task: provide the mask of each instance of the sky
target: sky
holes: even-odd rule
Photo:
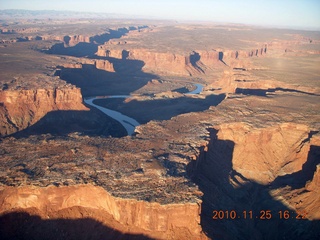
[[[142,17],[152,17],[162,19],[171,19],[179,21],[185,20],[198,21],[208,21],[228,23],[237,23],[266,26],[279,27],[286,27],[302,29],[311,29],[320,30],[320,0],[161,0],[65,0],[0,0],[0,9],[16,9],[39,10],[61,10],[111,13],[135,15]]]

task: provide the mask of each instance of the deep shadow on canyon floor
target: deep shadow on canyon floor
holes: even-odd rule
[[[313,95],[318,96],[317,94],[310,93],[298,90],[293,89],[281,88],[270,88],[266,90],[262,89],[251,89],[237,88],[235,92],[235,93],[239,94],[248,95],[258,96],[262,96],[266,97],[269,94],[275,93],[277,91],[282,92],[297,93],[310,95],[315,96]]]
[[[107,95],[128,95],[148,84],[151,80],[159,78],[158,76],[143,72],[142,68],[145,62],[137,60],[128,60],[124,51],[122,59],[94,57],[101,59],[106,59],[114,65],[115,72],[109,72],[98,69],[93,65],[89,64],[83,64],[81,68],[67,68],[61,67],[59,73],[59,77],[67,82],[77,86],[81,89],[83,97]],[[76,131],[88,135],[101,135],[106,136],[121,137],[126,135],[122,126],[116,121],[92,107],[90,112],[82,111],[57,111],[49,113],[32,126],[15,134],[16,137],[25,137],[31,135],[43,134],[48,133],[55,135],[64,135]],[[125,104],[123,103],[123,99],[117,99],[95,100],[97,104],[120,112],[134,118],[139,122],[143,124],[153,120],[168,120],[180,114],[207,110],[211,106],[216,106],[222,102],[225,98],[225,94],[207,96],[205,99],[187,97],[183,97],[168,99],[157,99],[146,101],[131,101]],[[69,50],[63,47],[62,53],[67,54]],[[182,91],[185,89],[179,89],[176,91]]]
[[[129,94],[141,88],[146,85],[150,81],[159,77],[154,75],[142,72],[141,69],[143,66],[143,62],[138,60],[120,60],[123,68],[128,70],[121,73],[113,72],[109,72],[102,70],[96,69],[94,65],[88,65],[84,64],[81,69],[69,68],[65,68],[61,70],[60,78],[80,88],[83,96],[85,97],[107,95]]]
[[[83,64],[81,69],[61,67],[61,71],[57,71],[57,75],[63,80],[80,88],[83,96],[107,95],[114,94],[129,94],[143,87],[150,81],[159,77],[143,72],[142,69],[144,62],[137,60],[127,60],[124,52],[123,59],[108,58],[114,65],[116,72],[109,72],[97,69],[94,65],[87,64]],[[43,118],[33,125],[12,135],[16,137],[26,137],[32,135],[46,134],[59,135],[66,135],[73,132],[78,132],[86,135],[101,136],[123,137],[127,135],[126,131],[120,123],[96,109],[91,107],[90,111],[55,111],[47,113]],[[96,51],[96,43],[79,43],[73,47],[66,47],[61,43],[53,46],[47,53],[74,56],[80,56],[93,55]]]
[[[188,97],[182,97],[169,99],[158,99],[141,101],[133,100],[127,103],[123,103],[123,99],[98,99],[93,101],[98,105],[115,110],[119,111],[131,117],[135,118],[138,122],[143,124],[148,122],[152,120],[168,120],[175,116],[186,113],[195,112],[199,112],[207,110],[211,106],[217,106],[225,99],[226,95],[224,93],[219,95],[209,95],[205,97],[205,99],[196,98]]]
[[[210,129],[211,140],[210,141],[208,151],[203,151],[196,162],[191,162],[188,166],[188,171],[194,182],[198,184],[203,193],[201,211],[201,225],[204,232],[212,239],[297,239],[319,239],[320,235],[320,221],[311,221],[304,219],[294,211],[272,197],[269,192],[273,188],[278,188],[280,183],[278,178],[269,185],[263,185],[247,179],[239,173],[233,169],[232,164],[233,151],[235,142],[227,140],[218,140],[216,135],[218,130]],[[280,182],[282,186],[297,186],[295,185],[304,186],[312,178],[312,174],[307,174],[302,180],[300,177],[302,173],[298,172],[282,177],[285,181]],[[303,172],[313,172],[315,166],[319,163],[320,151],[319,147],[311,146],[307,161],[303,168]],[[280,212],[289,211],[291,215],[289,219],[280,218]],[[229,215],[231,211],[237,212],[234,218]],[[212,219],[215,215],[214,211],[223,211],[216,215],[216,219]],[[252,217],[248,212],[252,211]],[[268,210],[271,215],[266,214]]]
[[[60,78],[80,88],[84,97],[101,95],[124,94],[129,94],[141,88],[153,79],[158,79],[159,77],[153,74],[143,72],[142,69],[145,64],[143,61],[127,59],[128,55],[127,51],[123,50],[121,59],[110,57],[102,57],[94,55],[98,49],[98,44],[94,42],[86,43],[81,42],[74,46],[70,47],[65,47],[63,42],[53,45],[50,49],[42,52],[49,54],[77,57],[85,57],[92,60],[106,60],[111,63],[114,69],[114,72],[110,72],[98,69],[93,65],[89,64],[83,64],[81,69],[60,67],[62,68],[58,74]],[[127,28],[122,31],[115,31],[106,38],[105,36],[102,42],[105,42],[111,39],[119,38],[128,32]]]
[[[279,176],[274,180],[272,184],[272,188],[276,188],[280,186],[288,186],[288,185],[293,189],[298,189],[304,187],[308,181],[312,180],[314,174],[316,170],[316,166],[320,163],[320,147],[318,146],[311,145],[307,160],[303,165],[301,170],[297,172],[293,173],[289,175]]]
[[[71,133],[77,132],[81,134],[93,136],[103,136],[122,137],[127,135],[126,131],[120,123],[96,109],[94,107],[88,111],[53,111],[48,113],[35,124],[23,130],[8,136],[13,136],[16,138],[27,137],[33,135],[50,134],[54,136],[63,136],[67,135]]]
[[[38,216],[29,214],[24,212],[12,212],[1,216],[0,217],[0,238],[3,240],[23,239],[28,240],[32,239],[37,240],[56,240],[60,239],[77,240],[103,239],[107,240],[122,239],[150,240],[153,239],[141,234],[130,234],[121,232],[106,226],[99,222],[88,217],[79,219],[43,219]]]

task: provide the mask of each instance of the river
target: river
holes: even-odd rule
[[[131,97],[131,95],[111,95],[109,96],[97,96],[88,98],[84,98],[84,102],[87,104],[96,108],[105,114],[114,119],[118,121],[126,130],[128,134],[129,135],[133,135],[136,127],[140,125],[136,120],[125,115],[119,112],[106,108],[103,107],[93,103],[93,101],[97,99],[114,98],[121,98],[125,99]],[[203,85],[199,84],[194,84],[196,87],[196,89],[190,92],[186,93],[187,94],[199,94],[201,93],[203,89]]]

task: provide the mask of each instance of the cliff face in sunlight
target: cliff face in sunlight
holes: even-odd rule
[[[88,110],[82,103],[82,96],[79,88],[72,87],[68,88],[45,89],[29,90],[16,90],[0,91],[0,114],[1,124],[0,135],[3,136],[14,133],[34,124],[36,122],[46,114],[51,111],[58,110]]]
[[[197,51],[193,51],[185,55],[168,52],[157,52],[146,49],[113,49],[110,44],[99,45],[96,56],[124,59],[140,60],[144,62],[144,70],[160,74],[166,74],[188,76],[203,74],[209,69],[215,66],[221,66],[224,64],[233,67],[242,67],[242,60],[247,58],[261,56],[267,53],[267,47],[265,47],[248,51],[219,50]]]
[[[200,168],[199,172],[209,178],[218,180],[219,181],[229,175],[229,170],[234,170],[246,179],[264,185],[270,184],[278,177],[289,175],[302,170],[303,166],[307,161],[310,150],[310,138],[309,136],[310,130],[307,126],[287,123],[274,127],[253,130],[249,126],[242,123],[234,123],[230,124],[223,124],[218,127],[217,133],[206,148],[204,149],[204,153],[197,164]],[[216,165],[220,167],[215,169],[213,173],[211,172],[213,168],[208,166]],[[220,144],[223,144],[223,149],[219,149]],[[230,152],[227,156],[225,152]]]
[[[310,130],[307,126],[294,124],[283,124],[276,127],[252,131],[248,126],[243,125],[241,124],[233,124],[221,125],[218,134],[218,139],[231,141],[235,143],[232,159],[232,167],[246,178],[262,184],[268,184],[274,181],[276,177],[292,173],[301,170],[307,158],[310,147],[308,133],[309,135]]]
[[[107,60],[96,60],[95,63],[96,68],[99,69],[104,70],[110,72],[115,72],[115,70],[113,64]]]
[[[188,70],[190,67],[190,59],[186,56],[169,53],[152,52],[148,50],[144,49],[136,49],[128,51],[122,50],[113,50],[105,49],[104,46],[99,46],[97,54],[99,56],[111,57],[119,59],[125,58],[125,57],[130,59],[143,61],[145,65],[144,69],[148,71],[152,71],[158,73],[168,73],[178,75],[187,75],[191,74]],[[127,56],[124,56],[125,52],[127,52]]]
[[[113,197],[102,188],[89,185],[77,185],[79,186],[41,188],[29,186],[16,188],[10,187],[6,187],[0,191],[0,214],[14,212],[20,210],[27,212],[32,209],[33,212],[37,212],[37,215],[45,219],[62,218],[75,218],[75,215],[84,214],[88,211],[92,213],[90,218],[100,221],[107,226],[112,227],[121,232],[126,233],[142,233],[151,237],[166,239],[180,239],[186,237],[189,239],[206,239],[201,234],[200,219],[199,215],[200,207],[198,203],[176,204],[161,205],[157,203],[152,203],[127,199],[122,199]],[[103,218],[103,215],[110,216],[120,224],[114,226],[112,221],[108,221],[107,217]],[[79,213],[74,213],[74,207],[79,207]]]

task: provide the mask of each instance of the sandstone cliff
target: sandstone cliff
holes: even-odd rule
[[[90,37],[88,36],[79,35],[75,35],[73,36],[64,36],[62,40],[63,40],[66,46],[70,46],[71,47],[76,45],[81,42],[90,43]]]
[[[119,59],[122,59],[123,54],[122,56],[124,50],[120,49],[122,50],[112,50],[106,49],[105,45],[100,45],[98,48],[96,55],[98,56],[105,57],[111,57]]]
[[[44,219],[65,218],[73,218],[75,213],[70,210],[78,206],[81,215],[89,211],[91,212],[90,217],[101,222],[107,226],[112,223],[102,216],[110,214],[114,220],[120,223],[115,230],[128,233],[143,233],[149,236],[159,239],[179,239],[187,237],[189,239],[207,239],[201,234],[200,219],[199,213],[200,209],[199,204],[195,203],[161,205],[157,203],[153,203],[113,197],[102,188],[89,185],[77,185],[79,186],[59,187],[49,187],[43,188],[28,186],[15,188],[11,187],[5,187],[0,192],[0,214],[21,211],[27,212],[31,209]]]
[[[246,178],[261,184],[268,184],[274,181],[276,177],[296,172],[302,169],[303,164],[306,162],[310,148],[309,137],[310,130],[307,126],[303,125],[285,123],[275,127],[253,130],[247,125],[240,123],[224,124],[219,126],[217,136],[218,141],[226,141],[234,144],[232,151],[232,169],[235,170]],[[209,155],[205,161],[213,161],[220,159],[215,157],[215,153],[208,151]],[[209,149],[213,149],[208,146]]]
[[[313,177],[312,181],[308,183],[307,184],[306,186],[307,190],[312,191],[314,191],[319,192],[320,180],[320,165],[317,165],[316,170]],[[320,218],[320,216],[317,217]],[[318,215],[320,214],[319,212]]]
[[[214,65],[219,62],[219,52],[211,50],[212,51],[195,51],[199,53],[200,58],[199,60],[205,65],[209,67],[212,67],[210,66]]]
[[[188,74],[188,70],[186,68],[189,64],[188,57],[181,55],[177,54],[167,53],[152,52],[147,50],[141,49],[137,49],[135,50],[129,51],[129,58],[132,59],[140,60],[144,61],[146,70],[150,70],[156,72],[165,72],[171,74],[179,74],[184,75]]]
[[[80,69],[84,68],[83,67],[83,65],[94,65],[96,69],[103,70],[110,72],[115,72],[115,70],[113,64],[108,60],[97,59],[95,60],[83,58],[78,58],[77,61],[76,61],[69,63],[62,64],[62,66],[58,66],[58,70],[60,68]]]
[[[242,123],[221,124],[211,130],[211,136],[209,144],[203,147],[198,159],[192,163],[189,171],[204,193],[202,208],[202,227],[212,238],[222,236],[226,239],[235,239],[235,235],[245,239],[279,239],[287,237],[292,239],[302,235],[304,239],[313,239],[319,234],[318,225],[319,215],[317,210],[320,204],[318,191],[319,185],[319,165],[315,172],[311,171],[317,160],[312,158],[319,158],[319,151],[314,151],[308,127],[304,125],[294,124],[281,124],[277,126],[259,129],[254,129],[248,125]],[[213,221],[214,211],[222,211],[225,215],[227,210],[236,212],[237,220],[226,220],[226,215]],[[267,208],[272,215],[269,220],[261,219],[261,215]],[[285,220],[279,216],[279,211],[290,213],[290,219]],[[244,211],[252,211],[253,216],[249,221],[247,216],[242,216]],[[313,174],[310,183],[306,180]],[[309,220],[301,220],[302,216]],[[317,155],[311,157],[312,153]]]
[[[257,77],[252,73],[251,68],[251,64],[243,61],[236,61],[234,67],[237,66],[242,68],[230,70],[224,70],[222,76],[214,80],[211,84],[209,84],[204,88],[210,90],[215,89],[216,92],[221,92],[241,94],[250,95],[265,95],[272,94],[278,92],[292,92],[311,95],[318,95],[320,92],[320,88],[316,86],[314,87],[303,85],[296,83],[293,84],[284,82],[282,78],[281,81],[279,81],[272,79],[261,78]]]
[[[0,112],[1,126],[0,135],[3,136],[8,135],[26,128],[32,125],[40,119],[46,114],[51,111],[58,110],[88,110],[82,103],[82,98],[80,89],[73,87],[66,87],[64,88],[47,89],[27,90],[12,90],[0,91]]]
[[[96,68],[102,70],[108,71],[111,72],[115,72],[115,70],[113,64],[107,60],[96,60],[95,63]]]
[[[192,52],[187,55],[176,54],[168,52],[156,52],[145,49],[133,49],[129,50],[109,49],[109,45],[99,46],[97,53],[98,56],[109,57],[120,59],[142,60],[145,64],[143,68],[146,71],[154,72],[160,74],[178,75],[187,76],[204,73],[203,64],[199,62],[200,56],[198,52]],[[212,64],[216,62],[216,57],[214,53],[204,52],[205,62],[210,62],[212,59]]]
[[[288,187],[284,187],[279,189],[272,190],[271,193],[274,198],[284,202],[292,209],[296,210],[301,216],[305,217],[310,220],[319,221],[320,217],[320,211],[319,213],[320,203],[319,189],[320,187],[320,165],[318,164],[311,180],[308,181],[304,187],[296,189],[288,189]],[[304,173],[305,175],[309,173]]]
[[[210,50],[206,51],[202,50],[192,51],[188,54],[180,54],[169,52],[157,52],[147,49],[135,49],[137,48],[119,49],[119,46],[114,47],[109,43],[99,46],[96,55],[103,57],[110,57],[120,59],[127,59],[140,60],[145,63],[144,70],[162,74],[189,76],[203,74],[209,69],[214,67],[226,65],[240,68],[247,63],[245,59],[264,55],[267,53],[267,46],[261,48],[248,51],[240,50],[242,51],[224,50]]]
[[[283,201],[293,209],[297,210],[300,214],[306,216],[310,220],[319,221],[320,217],[320,212],[318,211],[320,207],[320,197],[319,193],[320,185],[320,144],[320,136],[313,136],[310,141],[310,149],[307,160],[302,167],[302,170],[288,176],[294,178],[298,178],[302,183],[297,186],[290,189],[286,186],[279,189],[276,189],[271,192],[274,197]]]

